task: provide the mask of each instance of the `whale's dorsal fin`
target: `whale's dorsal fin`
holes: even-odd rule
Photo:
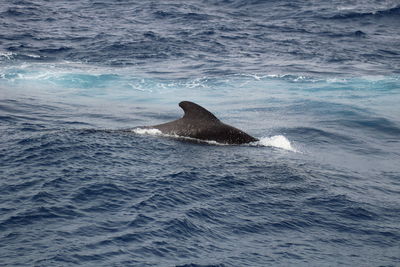
[[[183,101],[179,103],[179,106],[183,109],[185,113],[183,117],[183,119],[199,120],[204,120],[219,121],[217,117],[207,110],[199,105],[189,101]]]
[[[240,130],[229,125],[225,124],[218,120],[218,118],[206,109],[192,102],[187,101],[179,102],[179,106],[184,110],[184,115],[182,118],[172,121],[157,125],[144,127],[146,129],[156,129],[160,131],[164,134],[175,136],[188,137],[200,140],[211,141],[209,140],[227,144],[240,144],[258,141],[259,140]]]

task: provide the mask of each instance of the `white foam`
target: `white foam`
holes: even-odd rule
[[[139,134],[156,135],[162,135],[162,132],[160,130],[152,128],[136,128],[131,130],[134,131],[132,132]]]
[[[3,57],[9,60],[14,56],[17,54],[10,52],[1,52],[0,50],[0,57]]]
[[[35,58],[41,58],[41,56],[39,55],[31,54],[27,54],[28,57]]]
[[[194,138],[184,136],[180,136],[175,134],[165,134],[160,131],[160,130],[152,128],[136,128],[131,130],[136,134],[149,135],[160,135],[166,137],[170,137],[180,139],[190,140],[193,141],[207,143],[213,145],[227,145],[225,144],[219,143],[215,141],[211,140],[202,140]]]
[[[348,81],[344,78],[341,78],[336,77],[332,78],[329,78],[325,81],[328,83],[345,83]]]
[[[282,135],[278,135],[270,137],[265,137],[261,138],[258,142],[255,142],[256,145],[272,147],[274,147],[290,151],[297,152],[297,151],[286,137]]]

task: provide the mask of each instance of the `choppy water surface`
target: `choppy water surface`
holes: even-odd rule
[[[340,1],[327,3],[295,1],[144,1],[2,1],[0,2],[0,261],[2,266],[375,266],[396,266],[400,264],[400,107],[400,63],[400,13],[397,1]],[[183,116],[178,104],[182,100],[194,101],[207,108],[223,121],[242,129],[261,140],[255,144],[235,146],[196,142],[130,130],[137,126],[161,123]]]

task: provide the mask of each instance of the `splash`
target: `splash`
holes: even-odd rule
[[[294,152],[298,152],[292,145],[288,139],[285,136],[281,135],[277,135],[275,136],[269,137],[265,137],[261,138],[258,142],[255,142],[256,145],[272,147],[278,148]]]

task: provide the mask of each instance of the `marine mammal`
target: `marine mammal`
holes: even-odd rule
[[[183,101],[178,104],[184,110],[184,115],[182,118],[169,122],[152,126],[147,126],[144,128],[153,128],[158,130],[165,134],[178,135],[178,136],[189,137],[202,140],[214,141],[227,144],[242,144],[257,141],[259,140],[238,129],[229,125],[225,124],[219,120],[216,116],[206,109],[195,103],[188,101]]]

